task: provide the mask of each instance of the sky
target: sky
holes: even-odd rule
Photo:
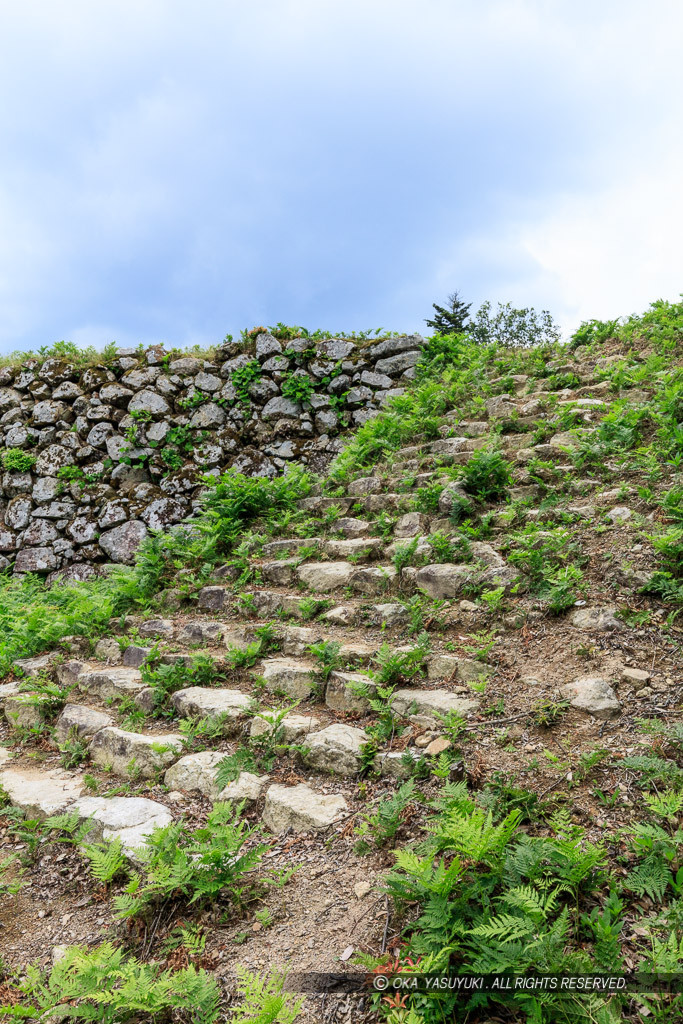
[[[212,345],[246,327],[284,322],[341,332],[379,328],[425,332],[424,318],[455,289],[476,307],[486,299],[550,310],[567,335],[584,319],[634,313],[658,297],[676,300],[683,289],[683,60],[683,7],[678,0],[297,0],[21,0],[0,0],[0,352],[36,349],[62,339],[84,345]]]

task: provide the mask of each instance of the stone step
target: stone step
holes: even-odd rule
[[[235,733],[253,705],[253,699],[238,690],[209,687],[194,686],[179,690],[172,694],[171,702],[178,715],[183,718],[210,719],[223,718],[223,735],[230,735]]]
[[[342,517],[333,523],[333,531],[336,533],[341,533],[347,538],[352,539],[360,537],[369,536],[372,529],[372,523],[362,519],[351,517]]]
[[[27,817],[33,819],[42,819],[61,812],[81,796],[85,788],[81,774],[57,769],[49,770],[5,768],[0,774],[0,785],[6,792],[12,805],[24,811]]]
[[[412,721],[425,728],[439,728],[442,724],[441,716],[454,712],[465,717],[478,709],[479,702],[473,698],[463,698],[447,690],[440,689],[430,690],[402,688],[395,691],[392,696],[391,707],[393,713],[407,717]]]
[[[257,776],[248,772],[241,772],[238,778],[221,789],[216,784],[218,766],[225,757],[225,752],[207,751],[187,754],[165,771],[164,782],[169,789],[187,792],[199,792],[214,802],[245,802],[245,806],[249,807],[257,801],[269,780],[268,776]]]
[[[291,658],[273,658],[262,661],[260,673],[269,692],[288,696],[299,699],[308,697],[316,688],[315,676],[316,664],[312,661],[307,661]]]
[[[319,731],[308,736],[306,740],[306,748],[303,757],[304,763],[315,770],[341,776],[351,776],[357,774],[362,766],[361,751],[362,745],[368,741],[369,737],[365,730],[341,723],[334,723]]]
[[[301,715],[294,713],[290,713],[283,718],[278,727],[282,735],[282,742],[288,744],[300,743],[309,735],[319,730],[320,720],[312,715]],[[272,732],[276,725],[277,711],[270,711],[263,709],[260,713],[254,716],[250,728],[250,736],[256,737]]]
[[[271,542],[265,544],[261,550],[261,557],[265,559],[271,559],[280,558],[284,555],[296,555],[302,550],[313,547],[314,548],[321,544],[321,538],[289,538]]]
[[[324,552],[330,559],[347,559],[354,555],[358,562],[366,562],[381,557],[383,550],[383,541],[378,538],[366,537],[341,540],[328,540],[324,542],[323,547]]]
[[[296,833],[326,829],[345,814],[348,810],[347,802],[341,794],[319,794],[305,784],[294,786],[272,785],[267,789],[262,822],[272,833],[279,834],[290,830]]]
[[[393,565],[381,565],[361,568],[346,562],[315,562],[299,566],[296,571],[297,579],[316,594],[327,593],[347,587],[359,593],[368,594],[379,594],[385,592],[391,588],[397,577],[397,572]]]
[[[162,770],[178,759],[184,747],[183,737],[178,734],[145,734],[130,732],[114,727],[106,727],[95,733],[90,743],[89,750],[93,762],[118,775],[129,778],[138,775],[144,778],[154,778]]]
[[[108,841],[120,840],[122,846],[122,850],[132,861],[137,862],[140,850],[155,828],[163,828],[172,823],[172,816],[167,807],[156,801],[139,797],[105,797],[83,796],[67,807],[70,812],[76,811],[82,821],[90,820],[93,825],[87,837],[87,842]]]
[[[55,724],[55,738],[58,744],[63,745],[70,739],[90,740],[100,729],[114,725],[114,719],[109,715],[87,706],[66,703]]]
[[[325,703],[331,710],[339,712],[364,712],[369,710],[368,698],[357,694],[354,689],[361,686],[366,687],[370,694],[374,693],[376,686],[372,679],[367,675],[356,672],[333,671],[330,675],[325,690]]]

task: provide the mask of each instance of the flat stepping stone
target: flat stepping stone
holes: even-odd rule
[[[316,666],[314,662],[301,660],[293,658],[276,658],[263,661],[260,674],[266,684],[266,688],[273,693],[283,693],[295,698],[305,698],[315,689],[316,685],[312,674],[315,670]]]
[[[392,587],[399,574],[393,564],[355,569],[351,583],[353,590],[364,594],[373,595],[384,593]]]
[[[252,704],[251,698],[238,690],[207,687],[190,687],[176,691],[171,698],[171,703],[181,717],[208,719],[225,716],[224,730],[226,734],[234,730],[244,718]]]
[[[370,533],[371,523],[365,520],[352,517],[345,517],[337,520],[334,524],[334,531],[343,533],[347,538],[356,538],[366,536]]]
[[[120,698],[126,696],[134,696],[142,690],[146,688],[139,670],[134,668],[121,666],[105,667],[99,666],[92,670],[85,669],[78,675],[77,680],[78,690],[96,695],[103,700],[110,698]]]
[[[360,539],[330,540],[325,542],[324,547],[325,554],[334,559],[348,559],[351,555],[360,561],[370,561],[381,556],[383,551],[383,541],[379,538],[358,538]]]
[[[209,620],[200,620],[191,621],[185,624],[179,631],[177,635],[178,641],[182,643],[218,642],[229,629],[225,624]]]
[[[281,742],[288,744],[298,743],[303,740],[309,735],[317,731],[320,725],[320,720],[314,716],[308,716],[292,713],[285,716],[280,723],[281,735]],[[273,728],[277,712],[269,712],[264,710],[253,718],[250,728],[250,736],[255,737],[270,733]]]
[[[10,682],[8,683],[0,684],[0,709],[3,708],[6,701],[9,697],[14,697],[19,694],[19,682]]]
[[[277,835],[290,829],[295,833],[325,829],[341,818],[348,809],[347,801],[339,794],[318,794],[304,783],[293,787],[278,785],[272,785],[268,788],[262,818],[264,825]]]
[[[143,734],[130,732],[114,727],[106,727],[97,732],[91,741],[89,749],[92,760],[101,766],[112,770],[115,774],[126,777],[154,778],[158,772],[178,759],[184,748],[183,739],[179,734]]]
[[[372,695],[377,687],[370,677],[362,673],[335,671],[330,674],[325,691],[325,704],[333,710],[341,712],[365,712],[369,707],[368,698],[355,693],[356,687],[365,686]]]
[[[214,802],[231,802],[238,803],[245,801],[248,807],[258,800],[262,791],[269,781],[268,776],[260,777],[248,772],[241,772],[236,780],[229,783],[220,791],[216,783],[216,777],[219,763],[226,757],[225,753],[210,751],[204,751],[199,753],[189,754],[181,758],[165,772],[164,781],[169,788],[189,792],[198,791]]]
[[[283,553],[288,554],[295,554],[304,549],[318,546],[320,542],[320,538],[291,538],[267,543],[262,547],[261,556],[267,559],[282,557]]]
[[[427,660],[427,677],[430,681],[442,679],[457,679],[463,683],[478,682],[482,677],[488,679],[494,674],[494,669],[489,665],[475,659],[461,658],[454,655],[440,654],[431,656]]]
[[[594,677],[581,677],[561,687],[560,692],[564,698],[569,700],[572,707],[585,712],[599,719],[605,720],[620,714],[621,706],[613,689],[605,679]]]
[[[230,601],[231,592],[228,587],[217,585],[203,587],[199,592],[198,597],[198,607],[202,610],[208,612],[214,612],[223,610]]]
[[[147,839],[156,828],[163,828],[172,823],[172,816],[167,807],[151,799],[136,797],[104,797],[85,796],[75,801],[68,810],[77,812],[82,821],[91,819],[92,827],[85,842],[109,841],[120,840],[124,853],[134,859],[136,851],[145,845]]]
[[[18,659],[13,663],[14,670],[25,677],[32,678],[49,673],[49,671],[56,657],[56,653],[53,652],[32,658]]]
[[[282,559],[264,563],[260,567],[262,577],[265,581],[274,585],[285,586],[291,583],[295,577],[295,571],[299,563],[299,559]]]
[[[355,566],[345,561],[317,562],[299,566],[296,571],[297,578],[314,592],[327,592],[347,586],[350,582],[356,570]]]
[[[335,723],[308,737],[306,743],[305,763],[313,769],[343,776],[356,775],[362,766],[361,747],[370,738],[363,729],[340,723]]]
[[[114,725],[114,719],[109,715],[84,705],[66,704],[63,709],[55,725],[55,737],[58,744],[62,745],[71,739],[89,739],[102,728]]]
[[[464,565],[447,563],[428,565],[418,570],[415,578],[416,586],[423,592],[435,600],[451,599],[461,595],[465,583],[475,575],[472,565]]]
[[[409,717],[413,721],[425,727],[441,726],[442,722],[438,716],[455,712],[464,717],[478,709],[478,700],[460,697],[446,690],[425,690],[406,688],[394,691],[391,702],[391,708],[393,712]]]
[[[30,819],[42,819],[62,811],[83,793],[84,787],[81,776],[59,770],[42,771],[35,769],[7,769],[0,773],[0,784],[8,794],[11,804],[23,810]]]

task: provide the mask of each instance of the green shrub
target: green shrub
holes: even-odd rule
[[[230,379],[237,394],[238,401],[243,405],[250,405],[250,389],[252,385],[261,379],[261,367],[259,361],[254,359],[244,366],[232,371]]]
[[[156,828],[139,852],[146,872],[144,876],[135,872],[122,894],[114,899],[115,914],[122,919],[136,917],[156,909],[167,901],[182,901],[201,904],[225,896],[232,902],[239,904],[254,885],[245,878],[258,865],[267,846],[245,847],[258,831],[239,818],[244,805],[216,803],[207,818],[206,826],[192,831],[181,821],[162,828]]]
[[[3,468],[9,471],[26,472],[32,469],[38,459],[33,452],[28,452],[15,448],[2,450],[1,457]]]
[[[312,481],[308,471],[293,465],[285,475],[271,479],[258,477],[250,478],[231,470],[221,475],[217,482],[211,484],[204,500],[204,514],[206,526],[216,537],[223,548],[229,550],[248,524],[260,518],[267,518],[277,513],[296,510],[298,501],[310,493]]]
[[[48,973],[33,965],[29,965],[17,987],[19,1000],[0,1007],[1,1014],[16,1020],[58,1020],[65,1019],[103,1024],[120,1024],[147,1019],[170,1024],[178,1019],[197,1024],[213,1024],[219,1015],[219,989],[217,980],[204,970],[197,970],[192,966],[176,971],[163,971],[159,965],[140,962],[109,943],[104,943],[92,951],[80,946],[70,946]]]
[[[287,376],[281,385],[281,392],[284,397],[294,402],[302,404],[309,402],[312,395],[315,389],[315,381],[305,373],[294,373]]]
[[[511,481],[510,466],[500,452],[483,449],[475,451],[463,468],[463,486],[466,491],[482,502],[499,500],[505,496]]]

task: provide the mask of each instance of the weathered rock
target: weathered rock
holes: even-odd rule
[[[281,396],[277,396],[270,399],[263,408],[261,413],[261,417],[264,421],[292,418],[298,418],[301,413],[301,408],[299,404]]]
[[[418,570],[416,577],[417,587],[433,599],[450,599],[460,596],[465,582],[473,576],[472,566],[451,564],[442,564],[428,565]]]
[[[120,840],[123,852],[134,860],[136,854],[156,828],[164,828],[172,822],[172,815],[164,805],[146,798],[134,797],[102,797],[84,796],[74,802],[69,808],[70,812],[77,812],[81,821],[90,820],[91,829],[87,837],[88,842]]]
[[[374,595],[381,594],[391,589],[398,575],[396,568],[392,564],[359,568],[354,571],[351,582],[354,590],[365,594]]]
[[[127,696],[134,697],[144,686],[140,672],[133,668],[120,666],[90,668],[82,666],[75,677],[79,690],[97,695],[102,700]],[[72,673],[68,666],[61,666],[59,671],[60,681],[67,682],[64,676],[65,671]]]
[[[306,743],[305,763],[316,770],[345,776],[357,774],[361,767],[361,747],[368,739],[367,733],[361,729],[341,723],[336,723],[309,736]]]
[[[345,800],[341,795],[318,794],[304,783],[294,787],[275,785],[269,787],[266,794],[266,800],[262,818],[264,825],[276,834],[291,829],[294,833],[326,829],[340,818],[349,808]]]
[[[416,365],[420,358],[421,354],[419,351],[406,351],[399,354],[383,359],[378,360],[375,365],[376,372],[388,375],[392,377]]]
[[[287,744],[305,742],[306,737],[316,731],[320,724],[320,720],[314,716],[307,716],[290,713],[283,718],[277,730],[278,741]],[[276,712],[263,711],[253,718],[250,728],[250,735],[256,737],[273,732],[276,728]]]
[[[428,517],[422,513],[416,512],[411,512],[403,515],[397,520],[394,529],[394,538],[398,539],[413,538],[426,532],[428,528]]]
[[[647,671],[629,667],[627,667],[622,670],[622,678],[627,682],[629,682],[635,685],[636,689],[639,689],[646,685],[651,678],[651,673]]]
[[[95,763],[112,770],[117,775],[134,778],[138,776],[146,778],[154,778],[157,773],[178,759],[183,748],[183,740],[179,734],[139,734],[112,727],[106,727],[96,732],[90,744],[90,756]]]
[[[464,698],[445,690],[425,690],[405,688],[394,692],[391,707],[394,713],[407,716],[418,724],[428,728],[438,727],[443,723],[439,715],[447,715],[453,711],[464,717],[475,711],[478,706],[478,701],[470,698]]]
[[[37,656],[30,658],[18,659],[12,664],[18,674],[30,678],[34,678],[48,673],[56,656],[55,651],[47,654]]]
[[[222,610],[229,602],[230,598],[230,592],[229,588],[222,586],[208,586],[201,589],[198,595],[198,607],[204,611],[213,612]]]
[[[55,738],[60,745],[73,738],[82,739],[89,739],[101,729],[113,725],[114,721],[111,716],[92,708],[82,705],[66,704],[63,709],[56,723],[55,730]]]
[[[306,698],[316,687],[313,675],[315,668],[314,663],[288,658],[276,658],[264,661],[262,670],[260,674],[265,681],[267,689],[274,693],[282,693],[295,698]]]
[[[355,566],[346,562],[316,562],[300,566],[295,572],[299,580],[315,592],[328,592],[340,588],[349,584],[355,572]]]
[[[121,647],[115,639],[109,638],[104,638],[97,642],[95,648],[95,655],[99,660],[107,662],[108,664],[115,665],[121,663],[123,656]]]
[[[371,621],[375,624],[384,624],[389,627],[403,625],[410,621],[410,614],[407,608],[400,604],[396,603],[385,603],[375,605],[371,607],[369,612]]]
[[[240,691],[236,690],[205,687],[189,687],[175,692],[170,699],[180,717],[195,717],[205,719],[215,719],[220,718],[224,720],[223,732],[227,734],[233,732],[241,720],[245,718],[247,710],[251,707],[251,699]]]
[[[580,629],[599,632],[621,630],[625,628],[623,623],[616,619],[614,608],[587,607],[577,609],[571,614],[570,621],[573,626]]]
[[[619,714],[621,707],[614,691],[607,681],[601,678],[593,677],[583,677],[561,687],[561,695],[570,701],[571,706],[586,712],[599,719],[607,719]]]
[[[383,548],[383,543],[381,539],[368,537],[340,540],[329,540],[324,543],[324,550],[329,557],[339,559],[347,559],[351,556],[357,562],[368,561],[381,555]]]
[[[135,555],[141,544],[147,535],[147,529],[143,522],[132,520],[105,532],[99,536],[99,545],[102,549],[115,563],[134,564]]]
[[[11,804],[23,810],[28,818],[42,819],[62,811],[81,795],[84,787],[80,776],[60,770],[6,769],[0,773],[0,785],[7,793]]]
[[[206,402],[194,412],[190,421],[190,426],[195,429],[214,429],[224,424],[226,420],[226,414],[222,407],[213,402]]]
[[[336,671],[331,673],[325,691],[325,704],[333,710],[343,712],[363,712],[369,708],[368,697],[360,695],[357,691],[360,687],[366,688],[369,695],[374,694],[376,686],[370,677],[361,673]]]
[[[55,552],[52,548],[44,547],[38,547],[34,548],[23,548],[18,553],[15,562],[15,573],[34,573],[49,572],[59,567],[59,560]]]
[[[335,531],[341,532],[347,537],[354,538],[366,536],[370,533],[371,524],[367,521],[351,517],[344,517],[337,520],[334,525]]]

